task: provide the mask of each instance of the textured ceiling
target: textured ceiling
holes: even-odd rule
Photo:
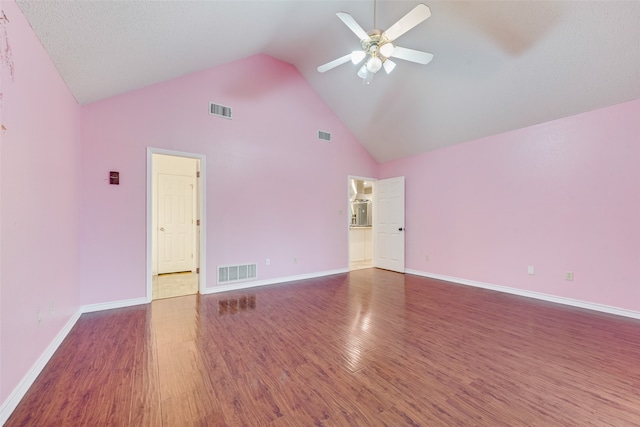
[[[357,67],[349,63],[320,75],[316,67],[359,48],[357,37],[334,15],[338,10],[350,13],[367,32],[373,28],[373,1],[63,1],[17,1],[78,102],[84,104],[263,52],[295,66],[378,162],[382,162],[635,99],[640,98],[640,1],[425,1],[433,16],[397,40],[399,46],[432,52],[435,59],[427,66],[400,61],[392,74],[378,73],[370,86],[364,86],[356,75]],[[377,1],[377,28],[385,30],[415,6],[418,1]]]

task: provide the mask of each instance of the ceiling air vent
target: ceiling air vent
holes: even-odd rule
[[[209,111],[210,115],[212,115],[229,119],[233,118],[232,117],[232,111],[230,107],[228,107],[210,102],[209,107]]]
[[[321,141],[322,140],[330,142],[331,140],[331,135],[329,132],[319,131],[318,132],[318,137]]]

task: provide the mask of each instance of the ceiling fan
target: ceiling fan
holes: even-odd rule
[[[416,50],[396,46],[392,43],[405,33],[431,16],[430,9],[424,4],[419,4],[402,18],[385,31],[374,29],[368,33],[364,31],[351,15],[345,12],[338,12],[337,15],[360,39],[362,50],[358,50],[318,67],[317,70],[322,73],[332,69],[351,60],[353,64],[363,63],[356,75],[362,78],[364,83],[370,83],[374,75],[383,67],[388,75],[397,65],[389,58],[396,58],[427,65],[433,58],[433,54]],[[374,28],[375,24],[375,2],[374,4]]]

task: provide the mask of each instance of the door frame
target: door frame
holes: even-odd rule
[[[147,238],[146,248],[147,252],[146,257],[146,301],[151,303],[153,294],[152,290],[153,262],[152,258],[153,246],[152,193],[153,192],[152,159],[153,154],[157,154],[196,159],[200,161],[200,179],[196,179],[196,190],[195,194],[196,202],[196,217],[200,219],[200,227],[196,227],[196,231],[194,238],[196,242],[197,252],[195,256],[196,264],[196,268],[199,268],[199,274],[197,274],[198,286],[198,292],[204,295],[206,288],[206,186],[206,156],[202,154],[147,147],[147,188],[146,192],[147,212],[146,224]]]
[[[348,271],[351,271],[351,249],[350,226],[350,217],[351,201],[349,195],[351,180],[371,181],[373,189],[374,191],[377,180],[376,178],[365,177],[361,176],[351,175],[347,175],[347,184],[346,193],[347,207],[345,211],[346,221],[347,245],[347,267]],[[372,262],[375,258],[375,244],[373,241],[375,235],[375,231],[374,227],[375,221],[373,217],[375,210],[375,208],[372,212],[372,257],[373,257]],[[375,192],[374,197],[373,203],[375,203]]]

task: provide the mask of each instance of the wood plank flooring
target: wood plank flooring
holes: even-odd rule
[[[239,292],[201,296],[196,295],[155,301],[151,304],[83,315],[8,421],[5,426],[313,426],[640,426],[640,321],[375,269],[367,269],[318,279]]]

